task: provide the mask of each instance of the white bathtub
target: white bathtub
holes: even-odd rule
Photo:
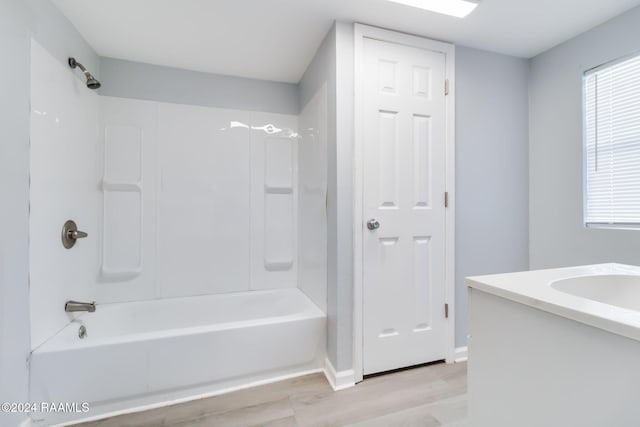
[[[325,330],[325,314],[297,289],[276,290],[115,304],[98,305],[95,313],[86,313],[33,352],[31,360],[31,401],[36,402],[89,402],[91,409],[87,414],[34,414],[34,420],[44,425],[155,404],[211,394],[253,383],[319,370],[324,356]],[[80,339],[78,334],[81,324],[87,329],[87,338]]]

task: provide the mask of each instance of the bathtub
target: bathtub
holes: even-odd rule
[[[469,308],[468,373],[469,417],[472,426],[490,425],[496,427],[578,426],[585,427],[618,426],[640,426],[640,408],[637,391],[640,378],[640,267],[617,264],[594,265],[484,276],[467,278]]]
[[[90,412],[42,414],[32,414],[35,425],[43,425],[93,417],[211,395],[249,385],[320,370],[324,356],[326,315],[296,288],[114,304],[98,304],[96,312],[83,314],[33,352],[31,358],[31,402],[89,402]],[[81,327],[86,328],[86,337],[81,339],[78,332]]]

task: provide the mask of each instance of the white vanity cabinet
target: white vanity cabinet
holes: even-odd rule
[[[615,264],[536,271],[468,278],[469,314],[469,351],[468,374],[469,417],[471,427],[595,427],[640,426],[640,312],[591,299],[616,300],[606,292],[621,292],[616,286],[616,278],[627,280],[637,277],[640,286],[640,268]],[[552,285],[564,278],[611,276],[608,285],[589,294],[589,298],[563,292]],[[625,289],[628,298],[634,298],[634,289]],[[585,288],[591,285],[585,280]]]

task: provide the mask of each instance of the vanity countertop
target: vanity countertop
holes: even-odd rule
[[[637,294],[640,299],[640,267],[613,263],[582,266],[499,274],[469,277],[464,281],[468,287],[514,301],[535,308],[636,340],[640,342],[640,311],[621,307],[570,294],[554,288],[551,284],[559,280],[579,277],[600,276],[638,276],[639,288]]]

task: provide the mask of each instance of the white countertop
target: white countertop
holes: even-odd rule
[[[582,276],[605,275],[640,275],[640,267],[613,263],[604,264],[500,274],[470,277],[466,278],[465,282],[468,287],[482,291],[539,309],[620,335],[640,341],[640,311],[627,309],[572,295],[552,288],[551,283],[557,280]]]

